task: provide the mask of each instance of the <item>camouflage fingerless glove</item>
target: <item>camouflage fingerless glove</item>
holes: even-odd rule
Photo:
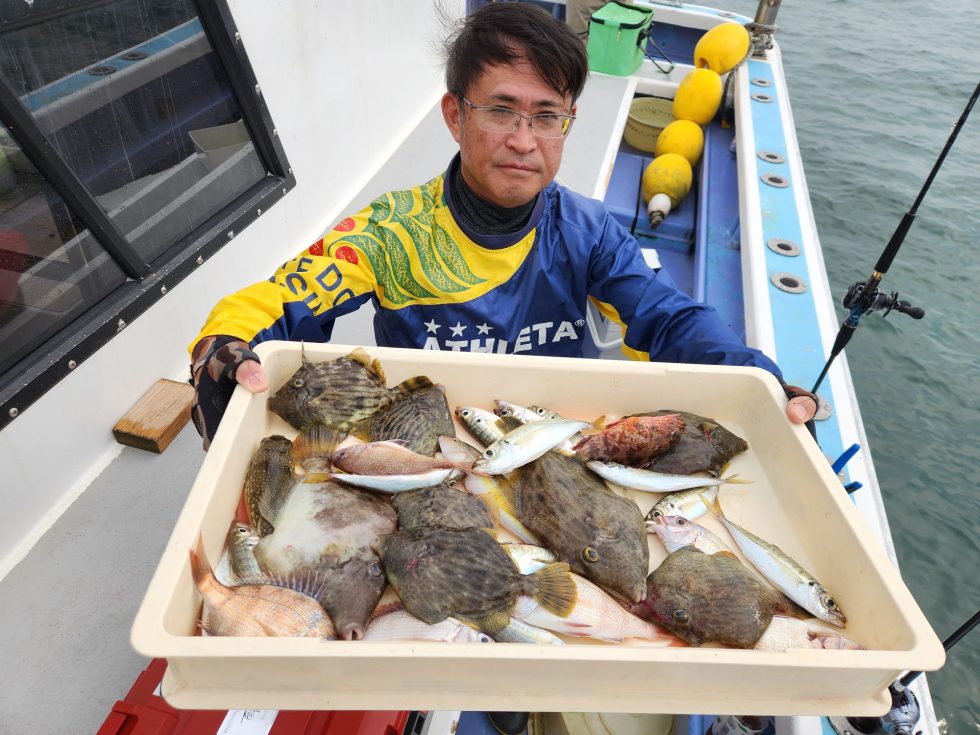
[[[191,416],[198,433],[202,436],[204,450],[208,449],[237,384],[235,378],[239,366],[246,360],[260,360],[247,343],[237,338],[225,335],[204,337],[194,348],[190,382],[194,385],[195,393],[191,408]]]

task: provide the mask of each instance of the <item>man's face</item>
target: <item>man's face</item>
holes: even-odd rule
[[[482,199],[502,207],[515,207],[531,200],[552,181],[560,165],[564,140],[537,137],[532,131],[527,120],[522,120],[518,128],[508,133],[495,133],[482,130],[475,121],[472,108],[448,93],[442,98],[442,109],[449,129],[460,147],[462,174],[467,185]],[[561,95],[541,80],[530,63],[523,59],[513,63],[487,66],[482,74],[467,90],[466,99],[473,104],[505,107],[527,116],[543,112],[574,114],[574,108],[570,109],[570,97]]]

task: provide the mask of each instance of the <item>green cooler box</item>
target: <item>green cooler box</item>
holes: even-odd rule
[[[644,57],[644,45],[648,36],[654,10],[647,8],[635,7],[614,1],[607,3],[591,16],[587,50],[590,70],[621,76],[627,76],[633,73],[640,65]]]

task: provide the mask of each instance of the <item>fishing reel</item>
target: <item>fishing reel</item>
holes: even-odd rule
[[[898,291],[890,294],[883,293],[876,288],[872,288],[870,292],[867,292],[868,282],[857,282],[850,286],[843,299],[843,306],[850,311],[860,308],[860,314],[864,315],[883,310],[882,318],[886,317],[892,310],[900,312],[918,320],[924,317],[925,313],[924,309],[912,305],[907,301],[898,299]]]
[[[890,711],[880,718],[846,718],[846,725],[832,721],[833,728],[838,732],[856,732],[868,735],[921,735],[914,729],[920,715],[920,709],[917,699],[911,689],[902,685],[901,681],[897,681],[888,687],[892,700]]]

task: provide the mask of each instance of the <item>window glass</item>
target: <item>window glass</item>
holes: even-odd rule
[[[203,31],[193,2],[186,0],[117,0],[25,18],[0,35],[0,74],[28,108],[46,137],[87,187],[146,263],[152,261],[268,174],[256,151],[225,73]]]
[[[42,342],[125,281],[124,274],[87,230],[77,230],[76,221],[62,200],[36,171],[4,128],[0,125],[0,346],[0,374],[27,355]]]

